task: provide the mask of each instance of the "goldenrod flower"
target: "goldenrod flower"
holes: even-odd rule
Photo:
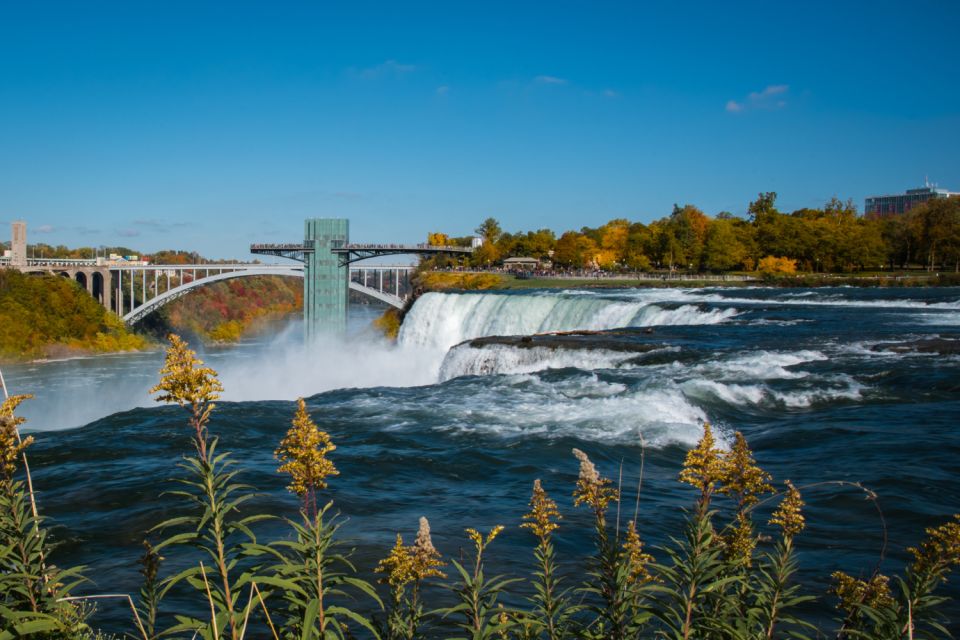
[[[575,490],[573,494],[575,498],[574,505],[588,504],[598,516],[603,514],[610,502],[619,501],[619,491],[609,486],[611,481],[600,476],[595,466],[584,452],[578,449],[572,449],[573,454],[580,462],[579,476]]]
[[[428,519],[421,517],[417,536],[414,545],[404,546],[401,534],[397,534],[395,545],[387,557],[379,562],[374,572],[386,574],[385,581],[395,588],[401,587],[411,582],[419,582],[429,577],[445,577],[439,568],[445,564],[440,560],[441,556],[432,543]]]
[[[960,514],[955,514],[954,520],[934,528],[926,528],[928,539],[921,544],[919,549],[913,548],[908,549],[914,556],[913,570],[917,573],[923,573],[928,571],[943,572],[951,565],[960,564]],[[944,574],[943,579],[947,579]]]
[[[402,537],[398,532],[395,544],[386,558],[381,559],[374,572],[387,574],[385,580],[392,587],[400,587],[415,579],[413,556],[411,548],[404,545]]]
[[[633,584],[649,582],[654,579],[648,569],[648,565],[654,562],[654,557],[643,551],[643,544],[636,530],[635,522],[629,521],[627,530],[623,546],[623,550],[629,567],[629,582]]]
[[[478,553],[482,552],[505,528],[501,525],[495,525],[489,532],[485,538],[480,532],[472,528],[468,528],[465,530],[469,537],[474,543],[477,549]]]
[[[836,583],[830,590],[839,598],[838,608],[848,613],[854,613],[859,605],[865,605],[875,609],[892,606],[894,602],[889,587],[889,578],[881,574],[877,574],[867,581],[854,578],[841,571],[836,571],[831,576]]]
[[[218,399],[223,388],[217,377],[216,371],[211,368],[202,366],[204,364],[181,338],[173,333],[167,337],[171,344],[166,353],[164,367],[160,370],[161,380],[155,387],[151,388],[150,393],[161,393],[155,400],[159,402],[175,403],[182,407],[207,405]]]
[[[532,510],[522,518],[529,521],[519,525],[523,528],[528,528],[543,542],[559,526],[552,520],[561,518],[555,502],[548,495],[542,487],[540,479],[535,479],[533,486],[533,491],[529,504]]]
[[[15,416],[15,410],[24,400],[31,399],[32,395],[12,395],[0,405],[0,475],[5,479],[11,479],[16,471],[17,461],[25,449],[33,443],[33,437],[31,436],[21,439],[19,435],[18,426],[26,421],[24,417]]]
[[[697,446],[689,451],[685,458],[684,467],[679,476],[680,481],[698,488],[705,494],[712,492],[715,484],[723,478],[723,470],[722,452],[717,446],[709,423],[703,423],[704,433]]]
[[[748,507],[758,502],[758,495],[774,491],[769,483],[771,476],[760,468],[755,461],[746,440],[740,432],[736,432],[734,444],[729,453],[721,457],[720,468],[720,487],[718,492],[738,497],[741,508]]]
[[[161,393],[154,399],[159,402],[174,403],[192,412],[190,423],[194,430],[195,445],[200,459],[207,461],[207,433],[206,424],[223,388],[217,377],[217,373],[211,368],[202,366],[203,363],[181,338],[173,333],[167,336],[171,344],[166,353],[164,365],[160,372],[161,379],[157,386],[150,389],[150,393]]]
[[[282,463],[277,471],[291,474],[292,481],[288,489],[300,496],[306,495],[309,491],[327,488],[326,477],[340,474],[326,455],[336,449],[327,433],[319,429],[307,412],[303,398],[297,400],[298,407],[291,427],[275,452],[276,458]]]
[[[804,505],[800,493],[793,485],[789,479],[785,483],[787,487],[786,494],[778,507],[772,515],[769,524],[780,526],[786,538],[791,538],[800,533],[805,528],[805,520],[801,510]]]
[[[749,516],[745,513],[741,512],[736,515],[736,524],[723,536],[726,558],[734,564],[749,567],[752,563],[753,552],[757,542]]]

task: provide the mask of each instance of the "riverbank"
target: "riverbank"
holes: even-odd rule
[[[537,276],[526,278],[504,274],[499,288],[510,290],[571,288],[661,288],[750,287],[811,288],[844,286],[865,287],[909,287],[960,286],[960,274],[942,273],[926,275],[901,275],[879,274],[856,276],[829,274],[802,274],[787,276],[776,276],[744,278],[739,273],[736,277],[714,276],[661,276],[631,277],[605,275],[600,277],[571,278],[548,276]]]
[[[131,332],[120,319],[106,310],[92,297],[71,280],[54,276],[27,276],[14,270],[4,269],[0,271],[0,361],[5,363],[93,354],[136,351],[147,348],[150,343],[144,336]]]

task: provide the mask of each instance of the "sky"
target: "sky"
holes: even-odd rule
[[[188,1],[59,2],[0,0],[0,241],[9,239],[9,221],[25,219],[30,241],[73,246],[122,245],[148,252],[164,248],[195,250],[213,258],[247,258],[250,242],[299,241],[307,217],[349,217],[352,240],[360,242],[421,242],[431,230],[466,236],[486,217],[496,217],[508,232],[548,227],[559,233],[620,218],[646,223],[669,214],[674,203],[696,205],[708,213],[742,213],[760,191],[777,191],[781,210],[820,206],[833,195],[862,205],[865,196],[903,191],[929,181],[960,192],[960,73],[955,44],[960,5],[956,0],[791,2],[563,2],[438,2],[432,3]]]

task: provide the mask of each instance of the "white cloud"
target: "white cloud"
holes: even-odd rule
[[[48,224],[43,224],[45,225],[40,225],[32,229],[33,233],[46,234],[51,233],[55,231],[55,226]]]
[[[605,89],[603,92],[603,96],[609,98],[616,98],[620,96],[620,93],[614,90],[610,89]]]
[[[446,85],[444,85],[436,88],[435,93],[438,95],[444,96],[448,94],[450,89],[450,87]]]
[[[411,73],[417,69],[416,65],[408,64],[404,64],[392,59],[389,59],[382,63],[374,66],[362,69],[351,69],[352,73],[366,79],[375,79],[383,77],[399,77]]]
[[[730,100],[726,103],[726,111],[732,113],[738,113],[749,110],[770,110],[781,109],[787,105],[786,96],[789,90],[789,85],[783,84],[769,85],[762,90],[749,93],[746,98],[740,101]]]
[[[548,75],[539,75],[534,78],[534,82],[538,84],[553,85],[564,85],[568,82],[566,79]]]
[[[140,230],[134,229],[126,228],[128,229],[121,229],[117,231],[117,235],[125,238],[136,237],[140,235]]]

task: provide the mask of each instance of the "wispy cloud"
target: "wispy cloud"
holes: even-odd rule
[[[386,77],[399,77],[413,72],[417,69],[416,65],[401,63],[393,59],[389,59],[380,64],[370,67],[357,69],[351,67],[350,72],[355,75],[365,79],[376,79]]]
[[[445,96],[449,94],[450,88],[448,85],[443,85],[436,88],[435,91],[436,95]]]
[[[610,89],[605,89],[603,92],[603,96],[607,98],[616,98],[620,96],[620,93],[614,90]]]
[[[548,75],[539,75],[534,78],[534,83],[538,84],[547,85],[565,85],[569,82],[566,79],[554,76]]]
[[[136,237],[140,236],[141,232],[137,229],[126,228],[124,229],[120,229],[116,232],[118,236],[126,238]]]
[[[735,100],[729,100],[726,104],[726,111],[732,113],[739,113],[751,110],[770,110],[781,109],[787,105],[786,96],[789,90],[789,85],[783,84],[769,85],[760,91],[749,93],[745,99],[739,101]]]
[[[44,224],[33,228],[31,231],[35,233],[42,234],[47,234],[51,233],[55,231],[55,226],[48,224]]]
[[[87,236],[98,235],[101,233],[101,229],[84,226],[77,226],[72,228],[73,231],[81,235]]]

